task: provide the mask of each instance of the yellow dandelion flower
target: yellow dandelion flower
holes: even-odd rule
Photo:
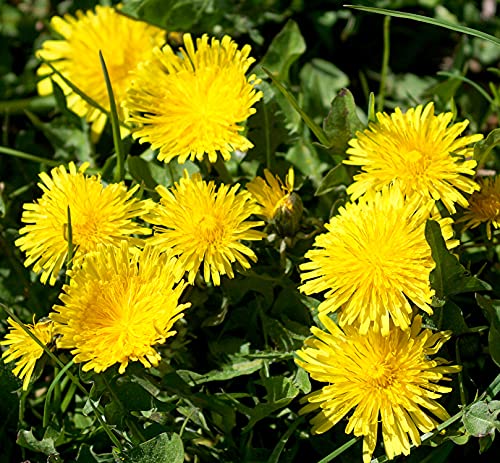
[[[264,170],[265,180],[261,177],[257,177],[246,185],[247,190],[253,195],[260,207],[259,215],[263,215],[266,219],[271,220],[275,217],[277,211],[282,205],[286,204],[288,199],[293,191],[294,185],[294,173],[293,168],[290,168],[284,184],[278,176],[273,176],[271,172],[267,169]]]
[[[27,390],[37,361],[42,355],[44,351],[42,347],[30,336],[25,331],[20,325],[9,317],[8,322],[10,325],[9,333],[5,336],[4,340],[0,341],[0,345],[6,345],[10,347],[2,354],[5,364],[16,359],[16,365],[12,373],[23,381],[23,390]],[[46,346],[51,342],[53,335],[53,325],[52,321],[44,321],[26,325],[30,332],[34,334],[39,341]]]
[[[497,230],[500,226],[500,175],[493,178],[486,178],[480,185],[480,191],[473,193],[469,199],[469,205],[463,216],[456,222],[465,222],[464,226],[464,230],[476,227],[485,222],[486,226],[487,237],[491,240],[492,236],[492,226]]]
[[[408,195],[415,192],[426,198],[441,200],[448,211],[454,214],[455,210],[454,202],[466,207],[468,202],[461,192],[470,193],[479,188],[475,182],[466,176],[475,174],[476,161],[468,158],[472,157],[473,149],[466,146],[481,139],[482,135],[478,134],[469,136],[459,137],[468,125],[468,120],[448,126],[454,116],[449,112],[435,115],[433,102],[424,107],[420,105],[403,113],[398,107],[393,114],[377,113],[377,123],[369,123],[369,128],[357,134],[349,143],[350,147],[346,152],[351,156],[343,163],[360,166],[362,172],[354,177],[354,183],[349,186],[347,191],[355,200],[371,189],[378,190],[397,179],[401,182],[403,190]]]
[[[139,126],[132,136],[150,144],[153,149],[159,149],[158,159],[167,162],[178,156],[179,163],[183,163],[188,159],[202,160],[206,152],[210,162],[215,162],[219,152],[226,161],[234,150],[246,151],[254,145],[241,133],[244,128],[240,125],[256,111],[252,106],[264,95],[253,87],[261,81],[253,75],[247,78],[244,74],[255,60],[249,56],[251,48],[247,45],[240,50],[235,42],[228,36],[224,36],[221,41],[204,35],[196,41],[196,50],[190,34],[185,34],[181,56],[175,54],[169,45],[154,50],[154,59],[139,67],[126,103],[130,113],[129,121]]]
[[[120,121],[126,121],[127,111],[118,105],[124,100],[132,77],[131,73],[140,62],[150,58],[153,48],[164,43],[165,31],[142,22],[131,19],[120,14],[114,8],[103,6],[96,6],[95,11],[77,11],[75,17],[67,14],[62,17],[53,17],[50,24],[52,29],[61,36],[61,40],[48,40],[43,43],[42,47],[37,53],[38,57],[51,63],[60,73],[80,90],[109,112],[109,100],[98,52],[102,52],[110,78]],[[92,106],[71,89],[47,64],[42,64],[37,71],[38,75],[46,78],[41,80],[38,85],[38,93],[42,95],[52,94],[52,83],[48,75],[60,86],[66,95],[68,107],[78,115],[86,118],[90,124],[94,141],[103,130],[107,117],[105,113]]]
[[[327,315],[320,314],[320,320],[328,332],[312,326],[311,331],[315,337],[306,340],[303,348],[297,352],[296,363],[310,373],[312,379],[329,384],[305,397],[302,402],[310,402],[300,410],[301,415],[319,409],[319,413],[311,420],[313,433],[325,433],[353,409],[344,432],[363,437],[363,463],[369,463],[377,442],[380,421],[385,451],[390,460],[397,455],[410,453],[410,442],[416,446],[421,443],[419,432],[425,433],[435,429],[438,424],[435,418],[443,421],[449,418],[448,412],[435,400],[452,389],[437,383],[451,380],[444,375],[460,371],[460,366],[450,365],[442,358],[430,359],[451,336],[451,332],[433,332],[422,328],[421,316],[416,316],[409,331],[391,326],[390,336],[384,336],[374,331],[362,334],[352,327],[345,327],[343,332]]]
[[[129,190],[122,184],[103,185],[99,176],[85,177],[84,173],[88,166],[87,162],[78,169],[73,163],[69,163],[68,172],[63,165],[52,169],[50,177],[47,173],[41,172],[40,177],[42,182],[38,184],[43,191],[42,197],[33,203],[25,203],[21,221],[26,224],[19,232],[21,236],[15,243],[27,256],[25,266],[33,265],[34,272],[41,273],[41,282],[53,285],[67,257],[68,245],[68,206],[70,210],[72,226],[72,241],[75,248],[74,257],[75,263],[87,253],[96,249],[99,243],[119,244],[123,239],[137,244],[141,241],[130,236],[134,234],[149,234],[150,230],[131,221],[145,212],[142,202],[133,196],[139,185]]]
[[[430,288],[429,275],[435,266],[430,247],[425,238],[425,224],[434,207],[434,200],[423,200],[417,195],[406,198],[397,183],[390,187],[385,187],[379,192],[370,192],[355,203],[349,203],[339,209],[338,215],[333,217],[326,226],[327,232],[316,237],[313,249],[308,251],[305,256],[309,260],[301,265],[303,285],[299,289],[308,294],[325,292],[325,299],[319,306],[320,312],[332,312],[342,307],[339,314],[340,326],[359,324],[361,333],[365,334],[371,329],[384,335],[389,333],[390,319],[403,330],[409,327],[412,311],[411,302],[427,313],[432,314],[430,304],[434,291]],[[451,230],[449,226],[443,235],[447,239]]]
[[[183,317],[183,311],[191,305],[178,303],[186,284],[179,281],[179,267],[176,259],[148,246],[143,251],[131,249],[125,242],[118,246],[100,245],[96,251],[87,256],[81,268],[71,271],[70,284],[64,286],[60,298],[64,306],[56,305],[50,317],[56,323],[55,329],[62,337],[56,342],[59,348],[70,349],[76,363],[86,362],[81,369],[88,371],[102,372],[114,364],[119,364],[119,372],[123,373],[130,361],[139,361],[146,367],[156,366],[161,358],[154,346],[163,343],[177,332],[172,329],[175,322]]]
[[[294,185],[294,172],[292,167],[290,167],[284,184],[278,176],[273,176],[268,169],[264,170],[265,180],[261,177],[257,177],[246,185],[247,190],[252,194],[260,207],[258,214],[264,217],[268,222],[272,223],[280,235],[287,236],[294,236],[300,227],[300,221],[303,211],[302,201],[299,195],[293,191]]]
[[[170,190],[158,185],[157,190],[161,197],[160,205],[144,219],[154,224],[155,235],[148,240],[178,256],[184,268],[188,273],[188,280],[192,284],[199,269],[203,265],[203,275],[206,282],[212,280],[215,285],[220,285],[220,275],[227,275],[230,279],[235,276],[231,265],[237,261],[244,269],[250,268],[250,261],[257,261],[255,253],[241,241],[261,240],[265,234],[252,228],[262,225],[262,221],[251,221],[247,219],[258,210],[249,192],[237,192],[239,185],[221,185],[217,188],[213,181],[206,183],[198,173],[191,176],[185,171],[184,177]]]

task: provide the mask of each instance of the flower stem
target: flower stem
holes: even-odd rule
[[[383,111],[385,100],[386,83],[387,77],[389,60],[390,52],[390,23],[391,17],[386,15],[384,19],[383,30],[383,43],[384,41],[383,56],[380,81],[380,83],[377,107],[378,112]]]
[[[344,452],[346,450],[356,443],[360,438],[361,437],[355,437],[350,440],[338,448],[321,460],[317,463],[328,463]]]
[[[0,101],[0,112],[12,115],[24,114],[25,109],[32,112],[39,113],[47,112],[55,106],[55,100],[53,96],[46,96],[44,97],[36,97],[13,100],[5,101]]]
[[[46,164],[50,166],[57,166],[61,164],[61,162],[40,157],[26,153],[21,151],[6,147],[0,145],[0,153],[2,153],[15,157],[27,160],[41,164]]]
[[[227,184],[232,184],[233,180],[231,175],[227,169],[227,168],[224,161],[221,156],[218,156],[216,161],[213,165],[219,176],[222,181],[223,182]]]

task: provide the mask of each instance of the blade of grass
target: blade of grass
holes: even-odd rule
[[[267,463],[279,463],[279,459],[282,452],[287,442],[297,427],[304,421],[304,417],[300,417],[294,421],[294,422],[287,431],[283,434],[278,442],[275,447]]]
[[[115,172],[115,181],[120,182],[124,179],[125,171],[125,161],[126,155],[120,133],[120,125],[113,90],[103,55],[101,50],[99,50],[99,57],[103,73],[108,95],[110,106],[110,116],[112,128],[114,146],[117,157],[117,164]]]
[[[356,443],[360,438],[361,437],[355,437],[350,440],[319,461],[318,463],[328,463],[344,452],[346,450]]]
[[[359,6],[355,5],[343,5],[344,7],[366,12],[385,15],[400,18],[413,20],[449,29],[461,33],[474,36],[493,43],[498,46],[500,45],[500,39],[496,38],[496,37],[481,31],[442,20],[428,17],[416,14],[403,12],[380,8]]]
[[[324,133],[320,126],[317,125],[300,107],[292,94],[275,78],[269,70],[263,67],[264,72],[267,74],[273,83],[303,119],[305,123],[318,139],[322,145],[326,146],[330,146],[330,142],[327,137]]]
[[[44,404],[43,418],[42,423],[43,428],[47,427],[49,423],[49,418],[50,406],[52,394],[56,386],[60,382],[62,377],[66,374],[67,370],[75,363],[71,359],[59,372],[50,385],[47,391]]]
[[[111,117],[110,112],[80,89],[69,80],[49,61],[39,58],[43,63],[50,67],[54,74],[61,78],[62,81],[74,92],[85,101],[89,105],[98,109],[109,117]],[[131,130],[131,127],[122,121],[120,125],[128,130]]]
[[[67,233],[68,249],[66,263],[66,284],[69,284],[69,276],[67,272],[69,270],[71,270],[72,266],[73,252],[74,254],[73,244],[72,225],[71,216],[71,212],[68,204],[67,211]]]
[[[389,64],[390,48],[390,23],[391,17],[387,15],[384,19],[383,30],[383,55],[381,71],[379,91],[378,99],[377,104],[377,109],[379,112],[383,111],[385,101],[386,83],[388,71]]]
[[[439,71],[436,75],[443,76],[453,78],[455,78],[464,82],[465,82],[470,85],[474,88],[488,101],[490,105],[494,105],[494,102],[488,93],[480,86],[475,82],[471,80],[466,77],[459,74],[455,74],[451,72],[443,71]]]
[[[10,156],[35,162],[40,164],[44,164],[55,167],[61,164],[61,162],[40,157],[33,155],[17,150],[6,147],[0,146],[0,153],[6,154]]]

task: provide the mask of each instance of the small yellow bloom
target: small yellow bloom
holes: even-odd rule
[[[264,169],[265,180],[261,177],[257,177],[246,185],[247,189],[253,196],[261,208],[258,214],[264,217],[267,221],[272,223],[280,234],[286,236],[294,236],[299,228],[303,210],[301,198],[293,191],[294,187],[294,173],[293,168],[290,168],[287,175],[284,184],[278,176],[273,176],[268,169]]]
[[[129,362],[138,360],[146,367],[156,366],[161,358],[154,346],[163,343],[177,332],[172,329],[175,322],[183,317],[183,312],[190,304],[179,304],[179,299],[185,287],[185,282],[178,283],[181,269],[176,259],[148,246],[143,251],[132,249],[124,242],[121,246],[99,245],[96,252],[88,254],[81,268],[70,271],[70,284],[64,286],[60,299],[64,305],[56,305],[50,317],[55,323],[56,332],[62,336],[56,343],[59,348],[70,349],[76,363],[86,362],[81,369],[85,371],[94,370],[100,373],[118,362],[120,374],[124,372]]]
[[[243,241],[261,240],[266,234],[252,229],[264,224],[260,221],[249,221],[249,217],[258,211],[258,207],[249,193],[244,191],[237,193],[239,186],[221,185],[217,188],[213,181],[206,183],[198,173],[191,176],[185,170],[184,177],[169,190],[162,186],[158,186],[157,190],[161,197],[160,205],[144,218],[155,225],[155,234],[149,241],[165,250],[169,250],[178,257],[183,267],[188,274],[188,282],[193,283],[198,270],[203,266],[203,275],[206,282],[212,280],[215,285],[220,285],[220,275],[227,275],[231,278],[235,277],[232,266],[236,261],[244,269],[250,268],[250,261],[257,261],[256,255]]]
[[[318,316],[327,331],[312,326],[311,331],[314,337],[306,340],[302,349],[297,352],[296,363],[307,371],[313,379],[327,384],[320,389],[303,398],[303,402],[310,402],[299,411],[300,415],[316,410],[320,411],[311,421],[313,433],[325,433],[353,409],[344,432],[363,437],[363,463],[369,463],[375,448],[380,424],[385,450],[389,459],[401,454],[408,455],[410,451],[410,442],[416,446],[420,444],[420,434],[432,431],[438,424],[434,417],[442,421],[449,418],[448,412],[435,400],[452,389],[437,383],[450,380],[444,375],[460,371],[460,366],[450,365],[442,358],[430,359],[451,336],[451,332],[432,332],[428,329],[422,329],[422,318],[416,316],[409,330],[402,330],[391,325],[389,337],[371,330],[363,335],[353,327],[347,326],[342,330],[325,314]]]
[[[30,336],[26,332],[17,322],[9,318],[8,321],[10,325],[9,333],[5,336],[4,340],[0,341],[0,345],[6,345],[10,347],[2,354],[5,364],[16,359],[16,365],[12,372],[23,381],[23,390],[27,390],[37,361],[42,356],[44,349]],[[53,337],[53,325],[52,321],[44,321],[31,324],[25,326],[43,345],[47,346],[51,341]]]
[[[133,71],[140,62],[150,58],[153,48],[164,43],[165,34],[163,30],[143,22],[134,20],[120,14],[114,8],[97,5],[94,11],[76,11],[76,17],[67,14],[62,17],[53,17],[50,24],[52,29],[63,38],[56,40],[48,40],[43,43],[42,47],[37,53],[38,57],[49,62],[67,79],[80,90],[109,112],[109,100],[99,56],[99,50],[103,54],[117,104],[119,120],[124,122],[127,115],[126,109],[121,108],[120,103],[125,100],[126,90],[130,85]],[[86,118],[90,124],[94,141],[101,134],[107,119],[106,114],[88,103],[70,88],[45,62],[38,70],[38,75],[44,77],[38,84],[38,91],[40,95],[52,94],[52,80],[60,86],[66,96],[68,107],[78,115]]]
[[[294,185],[294,173],[293,168],[290,168],[285,180],[284,184],[278,176],[273,176],[271,172],[267,169],[264,170],[265,181],[262,177],[257,177],[246,185],[247,190],[253,195],[260,207],[259,215],[264,216],[268,221],[274,218],[277,211],[282,204],[286,203],[287,199],[293,191]]]
[[[487,178],[480,183],[480,191],[473,193],[469,199],[469,205],[464,214],[457,222],[465,222],[464,226],[464,230],[476,227],[485,222],[486,226],[487,237],[491,240],[492,236],[492,226],[497,230],[500,226],[500,175],[493,178]]]
[[[103,185],[99,176],[85,176],[84,172],[88,166],[87,162],[78,169],[71,161],[68,172],[63,165],[52,169],[50,177],[45,171],[40,174],[42,182],[38,185],[43,191],[42,197],[33,203],[25,203],[21,221],[27,224],[19,230],[21,237],[14,242],[27,256],[25,266],[33,265],[33,270],[37,273],[41,272],[41,282],[53,285],[67,257],[68,247],[68,206],[70,210],[72,229],[72,242],[74,246],[74,263],[87,253],[96,249],[99,243],[119,244],[123,239],[139,245],[140,240],[130,235],[137,234],[150,234],[150,230],[133,222],[134,218],[140,217],[147,209],[141,201],[133,197],[139,186],[129,190],[122,184]]]
[[[454,214],[455,210],[454,202],[467,208],[467,200],[461,192],[471,193],[479,188],[477,184],[466,176],[475,174],[476,161],[472,159],[473,148],[467,146],[478,141],[483,137],[479,134],[459,137],[468,125],[468,120],[448,126],[454,116],[451,112],[434,115],[434,104],[430,103],[424,107],[420,105],[404,113],[398,108],[390,115],[383,113],[377,113],[377,122],[369,123],[369,128],[361,132],[357,132],[356,137],[349,142],[350,148],[346,151],[350,156],[344,163],[361,167],[362,172],[354,177],[355,182],[346,189],[354,201],[370,190],[378,191],[395,180],[400,180],[404,194],[411,195],[414,191],[426,199],[441,200],[448,211]]]
[[[338,215],[333,217],[326,226],[328,231],[316,238],[313,249],[307,252],[305,256],[309,260],[301,265],[303,285],[299,288],[307,294],[325,292],[325,299],[319,306],[320,312],[332,312],[340,309],[339,322],[341,326],[358,324],[363,335],[371,329],[386,336],[389,332],[390,320],[403,330],[408,329],[413,310],[410,302],[428,313],[432,313],[431,302],[434,291],[430,288],[429,275],[435,266],[430,247],[425,238],[425,224],[434,209],[434,201],[414,195],[409,198],[405,197],[397,183],[376,193],[371,191],[354,203],[349,203],[339,209]],[[442,219],[444,240],[452,237],[448,219]]]
[[[138,125],[132,135],[141,141],[150,143],[153,149],[159,149],[158,160],[168,162],[177,156],[179,163],[195,159],[202,160],[206,153],[210,162],[215,163],[219,152],[226,161],[234,150],[246,151],[254,145],[240,133],[245,129],[241,124],[256,111],[252,106],[264,95],[254,87],[260,82],[254,74],[247,78],[245,74],[255,59],[249,57],[250,46],[246,45],[240,50],[229,36],[224,36],[221,41],[204,35],[196,41],[196,50],[190,34],[185,34],[181,56],[175,53],[169,45],[155,49],[153,59],[139,67],[126,103],[130,114],[128,121]]]

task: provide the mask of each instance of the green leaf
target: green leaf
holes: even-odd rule
[[[240,353],[233,355],[229,355],[229,360],[226,364],[222,365],[221,369],[213,370],[205,374],[200,374],[185,370],[178,370],[177,373],[188,383],[197,385],[213,381],[224,381],[241,376],[249,375],[261,369],[265,360],[261,359],[246,359],[244,352],[249,346],[248,342],[240,347]]]
[[[56,454],[57,452],[55,448],[54,441],[53,437],[47,437],[40,440],[36,439],[34,435],[32,430],[20,430],[17,437],[16,443],[21,446],[36,452],[44,453],[46,455]]]
[[[476,299],[490,324],[490,327],[488,335],[488,344],[489,352],[494,362],[500,367],[500,300],[492,300],[477,293]]]
[[[265,403],[260,403],[248,412],[250,420],[248,424],[242,430],[244,433],[254,427],[257,422],[270,415],[277,410],[285,407],[299,394],[299,390],[290,378],[279,376],[265,378],[258,382],[266,388],[267,393],[265,397],[266,401]]]
[[[413,20],[445,28],[461,33],[470,35],[492,42],[498,46],[500,46],[500,40],[496,37],[478,30],[452,23],[448,21],[428,17],[416,14],[371,7],[348,5],[343,5],[346,7],[371,13],[381,14],[394,17]]]
[[[310,114],[324,114],[328,109],[332,100],[337,92],[341,89],[349,85],[349,77],[333,64],[327,61],[318,58],[314,58],[309,62],[304,65],[300,72],[301,88],[303,94],[302,103]]]
[[[328,146],[329,142],[326,136],[321,127],[318,126],[303,110],[299,105],[292,93],[288,91],[285,87],[267,68],[263,67],[264,72],[270,77],[273,83],[283,95],[296,112],[299,113],[304,122],[315,135],[323,146]]]
[[[103,455],[103,456],[95,454],[92,447],[86,444],[82,444],[80,448],[76,459],[76,463],[91,463],[110,462],[110,454]]]
[[[204,0],[124,0],[121,13],[144,21],[153,24],[171,31],[190,31],[204,16],[220,10],[223,2],[215,0],[210,1]]]
[[[184,463],[184,450],[182,440],[178,434],[172,434],[171,438],[168,437],[167,433],[162,433],[152,439],[141,444],[140,445],[122,453],[127,463]]]
[[[88,132],[79,127],[70,125],[64,117],[57,118],[50,122],[46,123],[42,122],[36,115],[26,110],[26,114],[34,126],[44,134],[55,149],[54,157],[62,159],[59,161],[49,161],[34,157],[33,161],[43,162],[49,165],[59,165],[65,160],[76,159],[82,162],[94,162],[92,158],[93,149]]]
[[[143,159],[139,156],[127,156],[127,162],[128,170],[130,174],[138,184],[144,184],[146,188],[153,191],[158,184],[154,179],[151,172],[151,168],[152,162],[148,162]]]
[[[431,273],[430,277],[431,285],[435,292],[436,297],[440,300],[445,300],[450,296],[466,292],[471,292],[485,290],[491,290],[491,286],[487,283],[469,274],[467,270],[461,265],[456,256],[451,253],[446,247],[439,224],[435,221],[430,220],[426,222],[425,233],[426,239],[431,248],[432,257],[436,264],[435,268]]]
[[[296,22],[290,19],[281,31],[275,36],[262,60],[256,65],[255,73],[259,78],[263,78],[267,75],[261,69],[268,70],[267,74],[271,73],[273,77],[285,83],[289,83],[289,70],[291,66],[306,50],[306,45],[304,39]]]
[[[496,128],[490,132],[486,138],[476,143],[474,147],[474,157],[478,162],[479,165],[484,165],[489,154],[495,147],[500,145],[500,128]]]
[[[463,422],[468,433],[476,437],[482,437],[490,434],[494,434],[495,429],[500,429],[500,421],[497,419],[500,412],[500,400],[494,400],[489,402],[480,401],[473,404],[463,412]]]
[[[480,437],[479,438],[479,444],[480,448],[479,453],[482,454],[490,448],[495,436],[495,434],[488,434],[488,435]]]
[[[323,129],[329,140],[327,147],[340,156],[345,157],[345,152],[348,146],[348,141],[354,137],[357,131],[363,130],[365,126],[359,118],[356,111],[356,107],[352,93],[347,89],[343,87],[332,101],[330,111],[323,124]]]
[[[294,383],[304,394],[308,394],[311,390],[311,385],[309,377],[309,374],[303,368],[299,367],[298,367],[296,375],[294,379]]]
[[[320,196],[328,193],[332,191],[339,185],[347,185],[350,183],[351,179],[346,168],[343,164],[338,164],[329,171],[323,178],[318,188],[316,189],[315,196]]]
[[[124,179],[125,171],[124,166],[126,155],[120,132],[120,126],[114,94],[111,82],[101,49],[99,51],[99,58],[106,86],[110,108],[110,117],[112,128],[113,140],[115,151],[117,158],[117,164],[114,177],[116,182],[120,182]]]
[[[267,334],[272,341],[280,351],[290,352],[301,347],[305,338],[309,335],[309,331],[304,325],[296,323],[294,324],[284,318],[283,321],[270,317],[262,313],[262,320]],[[303,332],[297,332],[299,328]]]
[[[286,154],[286,159],[295,166],[306,176],[312,179],[315,184],[319,186],[323,178],[323,173],[329,166],[326,162],[322,162],[318,154],[317,149],[322,149],[316,147],[310,140],[303,136],[293,144]]]
[[[436,318],[440,318],[440,323],[437,324],[441,330],[451,330],[456,335],[464,334],[469,332],[469,328],[464,319],[462,309],[458,305],[453,302],[448,300],[444,305],[445,306],[435,309],[433,320],[437,322]]]

